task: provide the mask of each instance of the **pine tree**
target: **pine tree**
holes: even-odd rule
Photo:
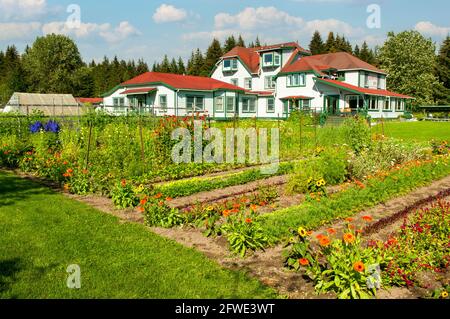
[[[175,58],[172,58],[170,65],[170,73],[179,74],[177,60],[176,62]]]
[[[374,55],[372,50],[371,49],[370,50],[366,41],[365,40],[361,48],[359,56],[360,59],[370,64],[373,64],[374,62]]]
[[[179,74],[186,74],[186,70],[183,59],[180,57],[179,56],[178,63],[178,70]]]
[[[165,73],[170,73],[170,63],[167,55],[165,55],[163,60],[160,66],[160,72]]]
[[[240,34],[236,45],[240,47],[246,47],[245,43],[241,35]]]
[[[360,49],[358,45],[356,43],[353,53],[353,55],[359,58],[360,56]]]
[[[147,63],[142,59],[139,59],[137,65],[136,64],[136,69],[135,74],[138,75],[148,72],[149,72],[149,68]]]
[[[259,37],[260,36],[257,36],[254,46],[255,47],[261,47],[261,43]]]
[[[228,37],[225,42],[223,51],[226,53],[230,51],[235,47],[237,46],[237,44],[234,36],[233,35],[229,37]]]
[[[314,55],[321,54],[325,53],[325,49],[323,41],[321,35],[319,31],[315,31],[313,35],[312,39],[309,45],[309,48],[312,54]]]
[[[216,39],[213,39],[213,40],[207,51],[204,63],[200,73],[203,76],[209,76],[215,65],[222,55],[222,50],[220,42]]]
[[[333,32],[330,32],[328,36],[327,40],[325,44],[325,52],[328,53],[332,53],[336,52],[336,44],[335,37]]]
[[[204,58],[202,53],[200,49],[198,47],[196,51],[195,51],[192,68],[192,72],[191,75],[199,76],[201,74],[204,63]]]
[[[194,61],[195,57],[194,52],[193,50],[191,56],[189,59],[187,65],[186,71],[188,75],[193,75],[194,71]]]

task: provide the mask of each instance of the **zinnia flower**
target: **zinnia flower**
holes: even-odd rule
[[[248,224],[252,223],[252,219],[248,218],[244,221]]]
[[[223,211],[223,216],[225,217],[229,217],[231,213],[231,211],[230,210],[227,210]]]
[[[372,222],[373,220],[374,219],[370,216],[363,216],[362,219],[367,222]]]
[[[355,240],[355,236],[353,234],[349,233],[348,233],[343,236],[343,238],[344,242],[348,244],[350,244],[354,242]]]
[[[254,212],[256,212],[258,208],[258,206],[253,204],[250,206],[250,209]]]
[[[121,182],[121,186],[124,187],[125,187],[127,183],[125,179],[122,179]]]
[[[337,231],[333,228],[329,228],[327,231],[329,235],[330,234],[331,235],[336,234]]]
[[[356,262],[353,266],[354,270],[361,273],[365,270],[365,266],[363,262],[359,261],[360,262]]]
[[[325,236],[321,238],[319,242],[319,244],[323,247],[328,247],[331,243],[330,239],[326,236]]]
[[[155,195],[155,199],[159,199],[164,195],[161,193],[157,193],[159,194]]]
[[[301,258],[300,260],[299,258],[299,263],[300,265],[305,266],[309,265],[309,260],[305,258]]]

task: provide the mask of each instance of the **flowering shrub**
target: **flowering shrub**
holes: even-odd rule
[[[112,199],[114,204],[117,208],[121,208],[136,207],[139,203],[139,198],[138,193],[131,183],[129,183],[124,179],[117,183],[116,188],[112,192]],[[142,187],[141,192],[145,189]]]
[[[432,148],[434,156],[435,155],[446,155],[450,153],[450,146],[448,142],[446,141],[438,142],[440,141],[434,141],[434,139],[431,143]]]
[[[304,228],[300,228],[295,237],[291,238],[289,245],[291,250],[287,253],[285,264],[288,268],[299,270],[303,270],[306,274],[315,284],[315,289],[319,293],[335,292],[340,299],[347,299],[351,298],[356,299],[373,297],[376,294],[377,278],[373,276],[373,265],[380,265],[383,261],[376,249],[371,247],[365,248],[361,248],[361,239],[359,234],[353,231],[350,224],[348,229],[341,239],[333,239],[328,236],[337,232],[332,229],[328,229],[328,235],[317,235],[316,242],[311,241],[310,234]]]
[[[151,226],[157,226],[166,228],[170,228],[176,226],[181,225],[185,222],[185,218],[179,213],[178,209],[172,208],[167,204],[170,202],[171,198],[164,198],[163,194],[158,194],[154,196],[146,196],[141,200],[139,205],[139,209],[144,215],[146,225]]]

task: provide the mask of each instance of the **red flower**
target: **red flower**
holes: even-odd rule
[[[251,224],[252,223],[252,219],[248,218],[244,221],[248,224]]]
[[[326,236],[324,236],[319,240],[319,244],[323,247],[328,247],[331,243],[330,239]]]
[[[122,179],[121,182],[121,186],[124,187],[125,187],[127,183],[125,179]]]
[[[300,260],[299,258],[299,263],[300,265],[305,266],[309,265],[309,260],[305,258],[301,258]]]
[[[163,195],[162,193],[161,193],[157,193],[159,194],[155,195],[155,199],[159,199],[164,196]]]
[[[354,270],[361,273],[362,272],[366,269],[365,268],[364,262],[363,264],[360,260],[359,262],[356,262],[353,266]]]
[[[337,232],[334,228],[330,228],[327,230],[328,234],[333,235],[337,233]]]
[[[374,219],[370,216],[363,216],[362,219],[367,222],[372,222],[373,220]]]

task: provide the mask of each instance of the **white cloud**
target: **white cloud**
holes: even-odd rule
[[[45,13],[47,9],[47,5],[46,0],[0,0],[0,17],[7,20],[13,19],[14,20],[28,19],[34,17],[39,16]]]
[[[43,24],[42,31],[44,35],[53,33],[56,34],[61,34],[74,36],[78,38],[85,38],[91,36],[99,36],[110,43],[116,43],[126,39],[131,36],[138,35],[141,33],[127,21],[123,21],[118,26],[114,28],[108,23],[103,24],[87,23],[81,23],[80,28],[71,28],[64,22],[51,22],[44,25]]]
[[[228,13],[220,13],[215,16],[215,27],[218,29],[224,28],[230,26],[238,26],[243,29],[248,29],[246,30],[261,28],[267,28],[275,26],[288,26],[297,27],[301,26],[304,22],[302,18],[289,15],[289,14],[274,7],[261,7],[255,8],[249,7],[235,15],[232,15]]]
[[[29,23],[0,23],[0,41],[18,39],[24,39],[29,38],[35,35],[39,32],[41,27],[41,23],[37,22],[31,22]]]
[[[418,23],[417,23],[414,29],[426,35],[433,36],[445,37],[450,34],[450,27],[443,27],[435,25],[432,23],[428,21],[422,21]]]
[[[173,22],[185,20],[187,16],[187,12],[183,9],[179,9],[171,5],[163,4],[161,6],[157,8],[156,12],[154,13],[153,18],[154,22],[159,23]]]

